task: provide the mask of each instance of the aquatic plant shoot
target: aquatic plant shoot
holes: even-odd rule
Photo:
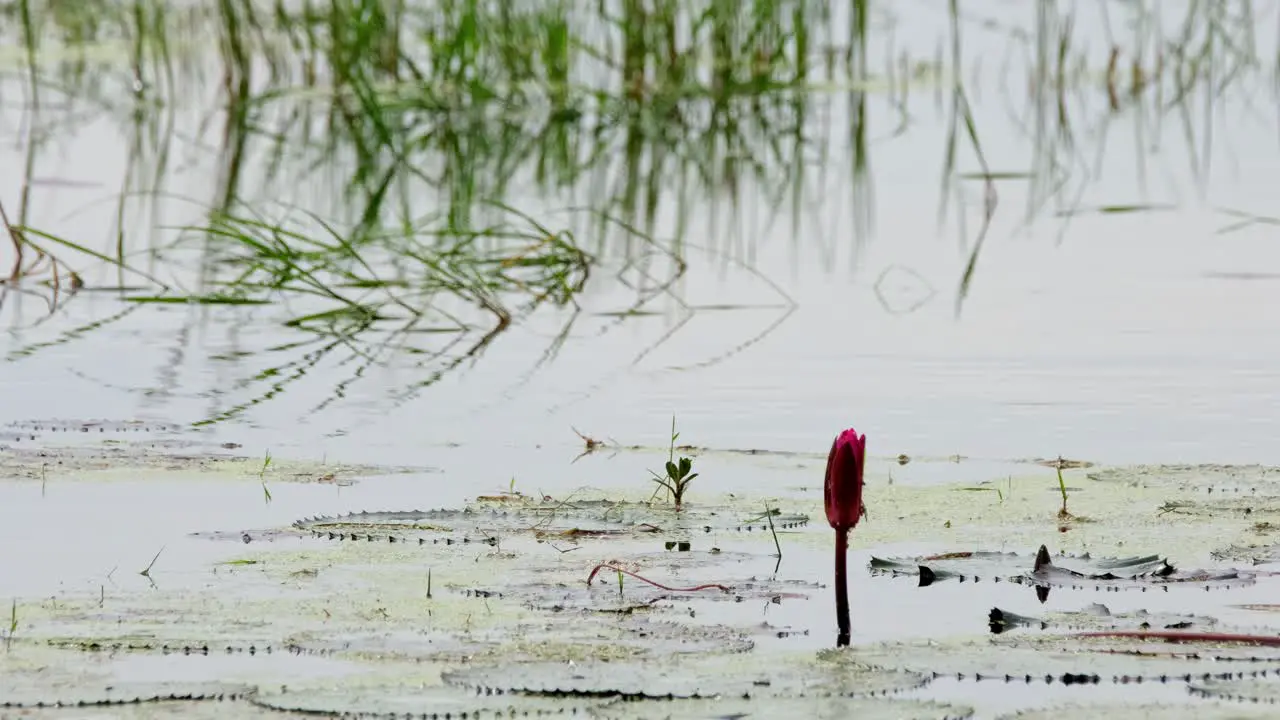
[[[835,531],[835,579],[838,631],[837,646],[847,646],[850,639],[851,627],[849,613],[847,582],[847,564],[848,534],[866,513],[862,498],[866,437],[851,428],[840,433],[835,440],[828,458],[824,488],[824,504],[828,522]]]

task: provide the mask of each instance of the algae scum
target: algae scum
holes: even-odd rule
[[[912,486],[889,480],[896,463],[871,464],[867,494],[872,516],[852,535],[854,562],[867,568],[853,583],[854,645],[835,650],[830,578],[831,535],[809,476],[820,476],[822,459],[796,456],[798,468],[780,469],[770,497],[723,496],[676,509],[647,497],[582,489],[561,494],[497,493],[477,496],[461,506],[417,510],[391,507],[303,517],[273,525],[182,532],[151,565],[85,585],[69,579],[53,594],[12,598],[0,653],[0,703],[8,717],[71,716],[108,708],[116,716],[264,716],[285,712],[358,717],[870,717],[903,718],[1027,717],[1105,702],[1109,712],[1157,715],[1174,704],[1197,717],[1259,717],[1280,695],[1280,618],[1273,597],[1274,470],[1261,467],[1090,468],[1070,471],[1070,517],[1057,515],[1050,471],[1001,480],[998,496],[971,485]],[[97,483],[124,495],[158,472],[243,490],[261,481],[285,498],[291,487],[339,486],[350,493],[412,475],[414,468],[318,467],[275,459],[270,474],[230,447],[206,445],[174,427],[125,423],[47,423],[16,426],[0,454],[6,500],[55,488],[73,495]],[[67,529],[44,535],[71,553],[90,530]]]

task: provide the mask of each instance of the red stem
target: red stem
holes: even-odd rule
[[[588,586],[600,570],[605,569],[610,569],[625,574],[661,589],[673,592],[693,592],[708,589],[715,588],[727,593],[730,592],[730,588],[723,585],[714,583],[704,584],[688,588],[678,588],[667,586],[644,577],[628,570],[607,563],[598,565],[592,570],[587,580]]]
[[[1173,642],[1217,642],[1258,644],[1268,646],[1280,646],[1280,636],[1261,636],[1242,634],[1220,633],[1201,633],[1162,631],[1099,631],[1079,633],[1075,634],[1076,637],[1105,637],[1158,639]]]
[[[847,585],[847,565],[848,533],[847,529],[836,529],[835,553],[835,582],[837,619],[839,632],[837,640],[837,646],[848,646],[850,639],[851,629]]]

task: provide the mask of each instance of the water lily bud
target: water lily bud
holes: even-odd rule
[[[825,509],[829,524],[838,531],[846,531],[854,527],[865,513],[862,497],[866,439],[865,435],[858,435],[857,431],[851,428],[840,433],[835,440],[828,459],[825,482]]]

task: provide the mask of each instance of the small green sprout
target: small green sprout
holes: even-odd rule
[[[11,617],[8,632],[6,636],[6,650],[16,633],[18,627],[17,610],[16,611],[17,606],[16,599],[13,599],[11,607]]]
[[[272,496],[265,481],[265,475],[270,465],[272,458],[269,448],[265,454],[263,464],[259,472],[259,476],[264,494],[264,502],[268,504],[272,501]]]
[[[684,495],[690,482],[699,474],[692,472],[692,460],[687,457],[680,457],[677,462],[674,451],[679,434],[676,430],[676,421],[673,415],[668,460],[665,464],[665,476],[650,471],[654,482],[667,490],[670,497],[677,508],[681,507]]]
[[[1062,498],[1062,505],[1058,514],[1060,518],[1065,519],[1071,517],[1067,507],[1068,495],[1064,479],[1062,473],[1064,462],[1063,458],[1060,456],[1056,465],[1057,477]]]

